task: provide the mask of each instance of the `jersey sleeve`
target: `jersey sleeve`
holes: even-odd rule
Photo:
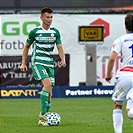
[[[122,47],[121,49],[122,43],[120,38],[119,38],[115,40],[112,46],[111,51],[112,53],[113,51],[116,52],[117,54],[121,53],[121,51]]]
[[[30,44],[32,44],[35,40],[35,35],[34,30],[31,30],[27,38],[26,42]]]
[[[56,38],[57,36],[56,40],[56,44],[62,44],[60,33],[56,28],[56,34],[57,34]]]

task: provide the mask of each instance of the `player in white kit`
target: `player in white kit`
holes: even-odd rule
[[[128,13],[125,18],[125,24],[126,34],[116,39],[112,45],[111,54],[108,61],[107,72],[105,79],[109,83],[112,77],[112,71],[115,61],[116,57],[121,54],[122,57],[121,60],[120,68],[117,70],[116,77],[116,81],[113,94],[112,97],[113,102],[114,100],[113,118],[114,133],[122,133],[123,118],[122,111],[122,107],[125,101],[127,100],[127,104],[126,109],[127,114],[130,119],[133,119],[133,79],[133,15],[132,13]]]

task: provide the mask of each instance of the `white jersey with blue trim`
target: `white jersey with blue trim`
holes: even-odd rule
[[[113,44],[112,47],[111,51],[115,51],[117,54],[121,54],[122,58],[121,59],[120,68],[117,70],[116,77],[123,76],[133,76],[133,33],[128,33],[130,34],[126,34],[116,39]]]

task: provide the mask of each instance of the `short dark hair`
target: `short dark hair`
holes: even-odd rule
[[[41,10],[41,15],[47,12],[49,13],[53,13],[53,10],[51,8],[47,7],[43,7]]]
[[[133,13],[129,13],[131,12],[127,13],[127,14],[125,18],[125,26],[127,30],[133,32]]]

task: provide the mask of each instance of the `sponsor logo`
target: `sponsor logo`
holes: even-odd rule
[[[112,95],[113,91],[114,90],[104,90],[100,89],[88,90],[78,90],[80,89],[76,90],[68,90],[68,88],[65,92],[65,95],[68,96],[82,96],[95,95],[95,96],[98,95],[98,96],[102,95],[100,96],[105,95]]]
[[[10,97],[10,96],[15,97],[26,96],[24,97],[31,96],[29,97],[37,96],[39,94],[38,90],[1,90],[1,97]]]
[[[56,38],[54,37],[36,37],[36,40],[41,41],[55,41]]]
[[[15,22],[9,21],[8,22],[4,22],[2,25],[2,29],[3,35],[8,36],[19,36],[22,32],[22,34],[27,35],[29,34],[29,29],[31,29],[31,27],[35,27],[36,25],[36,27],[40,25],[41,24],[37,21],[29,21],[25,22],[22,24],[21,25],[19,21],[13,21]]]
[[[98,20],[93,21],[90,25],[103,25],[104,27],[104,38],[105,38],[110,35],[110,24],[106,21],[100,18],[96,19]]]

